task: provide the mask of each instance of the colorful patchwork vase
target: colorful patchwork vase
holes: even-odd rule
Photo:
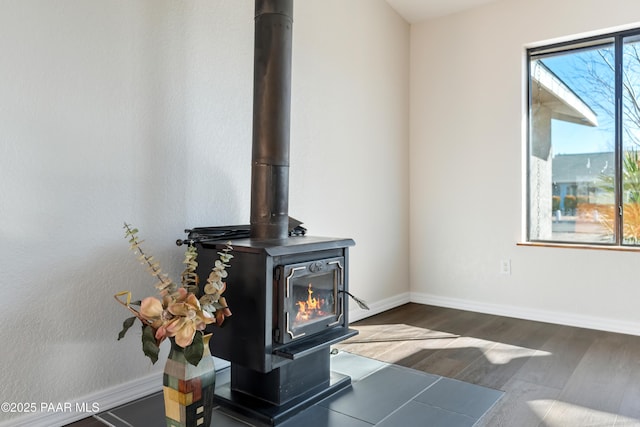
[[[209,341],[211,334],[203,336],[204,346],[203,357],[196,367],[185,359],[183,349],[176,344],[172,338],[171,343],[171,349],[165,365],[163,380],[163,387],[166,422],[167,427],[183,427],[210,426],[212,412],[214,405],[215,379],[216,375],[214,362],[209,349]]]

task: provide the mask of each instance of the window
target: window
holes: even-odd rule
[[[529,112],[527,192],[528,240],[534,242],[545,242],[640,246],[640,30],[637,30],[528,50]]]

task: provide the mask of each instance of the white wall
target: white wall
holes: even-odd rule
[[[139,298],[153,293],[153,283],[128,250],[120,228],[125,219],[139,227],[146,246],[173,276],[179,274],[182,251],[173,244],[185,227],[249,223],[253,19],[253,2],[232,0],[205,1],[135,0],[92,1],[74,0],[25,0],[0,3],[0,224],[1,330],[2,401],[55,403],[90,398],[105,406],[134,395],[123,392],[133,383],[142,391],[159,385],[162,362],[153,367],[141,353],[137,329],[120,342],[115,339],[127,312],[111,298],[119,290],[130,290]],[[311,0],[295,3],[290,214],[304,221],[311,234],[353,237],[351,278],[352,292],[373,303],[408,293],[408,124],[409,26],[382,0]],[[37,414],[27,425],[56,425],[47,414]],[[15,414],[1,413],[0,424],[14,423]],[[58,414],[57,420],[76,418],[86,414]]]
[[[409,137],[409,25],[383,1],[357,0],[309,1],[295,1],[293,61],[290,216],[303,220],[311,232],[321,235],[353,237],[357,245],[350,250],[351,262],[350,291],[371,303],[373,310],[391,308],[384,302],[409,292],[408,217],[409,195],[408,145]]]
[[[639,331],[638,303],[640,291],[636,278],[637,253],[515,246],[523,238],[523,172],[525,109],[525,48],[535,44],[640,22],[640,3],[634,1],[556,0],[505,0],[462,13],[411,26],[411,146],[410,150],[411,186],[411,279],[412,300],[543,320],[635,333]],[[512,275],[499,275],[501,259],[511,259]]]

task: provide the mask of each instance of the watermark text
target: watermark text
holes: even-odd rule
[[[69,413],[73,412],[78,413],[96,413],[100,411],[100,407],[98,402],[9,402],[5,401],[0,404],[0,411],[3,413],[34,413],[38,412],[43,413]]]

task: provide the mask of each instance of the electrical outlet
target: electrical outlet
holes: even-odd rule
[[[500,274],[505,275],[510,275],[511,273],[511,264],[510,259],[504,259],[500,261]]]

